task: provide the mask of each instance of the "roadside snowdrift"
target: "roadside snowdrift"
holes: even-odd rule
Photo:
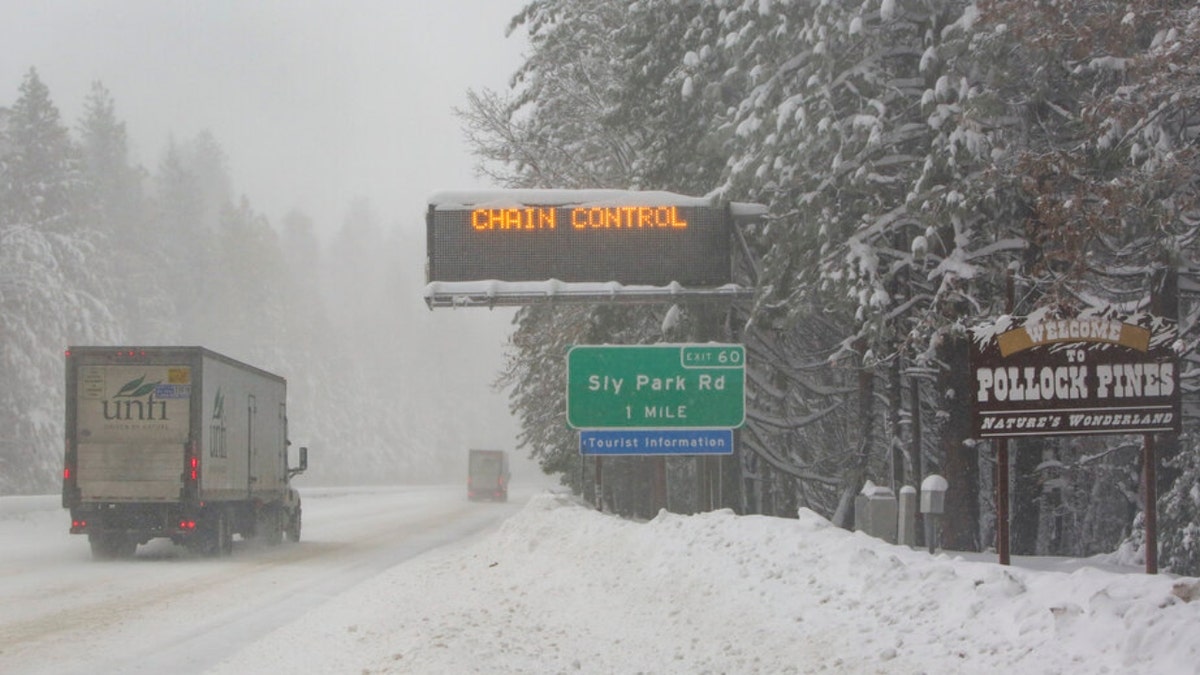
[[[807,510],[797,520],[735,515],[726,511],[690,516],[663,513],[649,523],[634,523],[590,510],[561,495],[542,494],[487,538],[473,545],[438,551],[392,569],[281,629],[224,664],[218,672],[268,672],[457,673],[461,672],[836,673],[1195,673],[1200,658],[1200,581],[1089,568],[1063,572],[977,562],[900,547],[838,529]]]

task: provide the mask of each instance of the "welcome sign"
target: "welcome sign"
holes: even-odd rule
[[[976,438],[1127,433],[1179,432],[1181,419],[1178,361],[1172,347],[1176,334],[1174,323],[1156,316],[1124,321],[1105,318],[1081,318],[1038,320],[1005,317],[971,329],[970,356],[973,431]]]

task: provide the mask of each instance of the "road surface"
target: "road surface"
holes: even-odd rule
[[[509,504],[469,503],[461,486],[301,490],[304,516],[302,541],[270,547],[236,538],[232,558],[202,559],[161,539],[139,547],[134,560],[93,562],[86,538],[67,534],[69,519],[56,497],[0,497],[0,673],[199,673],[369,577],[436,547],[464,544],[517,511],[528,496],[515,492]]]

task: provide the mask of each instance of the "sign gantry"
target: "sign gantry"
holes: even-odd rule
[[[733,225],[755,222],[766,216],[766,206],[655,192],[610,190],[504,190],[440,193],[430,199],[427,215],[427,283],[424,294],[428,307],[519,306],[550,302],[652,303],[725,302],[753,296],[753,290],[733,283]],[[568,354],[567,423],[580,430],[580,454],[696,455],[733,453],[733,429],[745,423],[744,348],[740,345],[710,344],[598,347],[577,345]]]

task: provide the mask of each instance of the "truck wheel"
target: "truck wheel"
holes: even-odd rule
[[[112,558],[111,549],[108,538],[104,535],[100,534],[89,534],[88,539],[93,559],[98,560],[106,560]]]
[[[284,535],[284,519],[285,515],[281,508],[274,506],[269,506],[259,512],[256,524],[256,535],[259,540],[269,546],[275,546],[282,542]]]
[[[224,511],[218,511],[209,517],[206,530],[196,542],[194,551],[206,557],[218,557],[227,556],[232,553],[232,530],[228,513]]]
[[[289,519],[286,531],[288,541],[292,543],[296,543],[300,541],[301,531],[302,513],[300,508],[298,507]]]
[[[233,547],[233,532],[230,514],[224,511],[218,516],[217,531],[217,549],[216,554],[222,557],[231,556]]]

